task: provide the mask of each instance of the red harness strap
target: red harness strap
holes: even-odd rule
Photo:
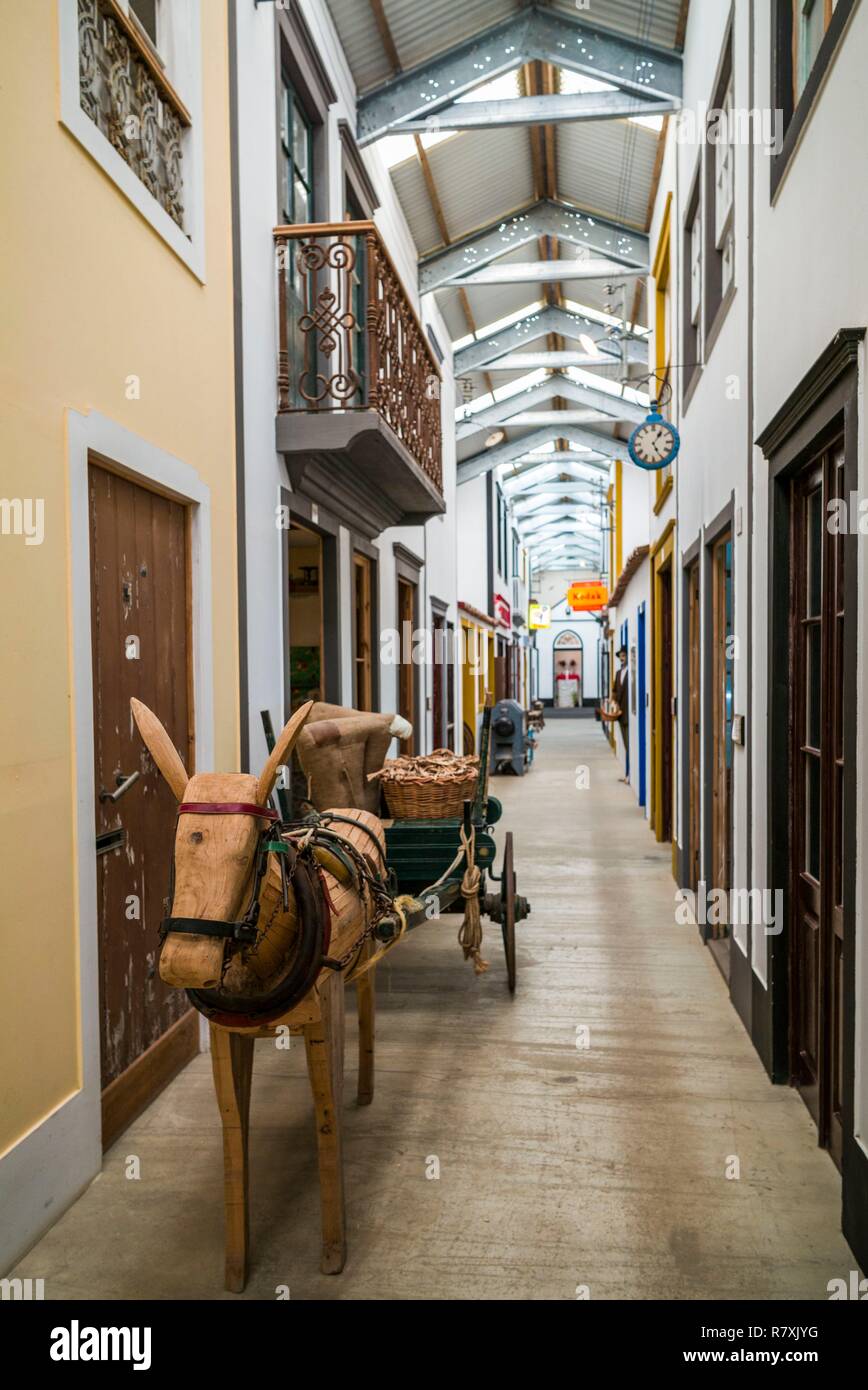
[[[206,803],[187,802],[179,804],[178,814],[247,815],[259,817],[271,821],[276,821],[280,819],[278,813],[271,808],[249,803]]]

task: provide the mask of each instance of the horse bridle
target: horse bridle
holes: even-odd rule
[[[333,820],[359,825],[350,818],[330,813],[316,814],[300,822],[284,822],[274,809],[250,803],[208,803],[181,803],[176,814],[251,815],[264,821],[257,844],[249,906],[240,921],[170,916],[175,886],[175,855],[173,846],[167,914],[160,925],[161,940],[170,932],[209,936],[250,944],[257,940],[261,889],[270,851],[275,853],[280,867],[283,909],[289,909],[289,885],[293,884],[299,911],[300,934],[291,970],[273,989],[258,997],[228,996],[221,989],[207,988],[187,989],[188,998],[205,1016],[230,1026],[255,1019],[266,1022],[283,1014],[306,996],[323,967],[340,972],[354,955],[359,955],[379,916],[392,902],[382,879],[371,871],[370,863],[358,848],[329,827]],[[365,934],[338,960],[327,955],[331,938],[331,901],[322,871],[313,854],[318,844],[337,856],[351,872],[358,887],[364,882],[369,890],[371,911]],[[385,871],[382,848],[368,827],[361,825],[376,849]]]
[[[179,805],[177,815],[247,815],[259,818],[265,822],[260,832],[257,844],[250,902],[242,918],[236,921],[216,919],[165,916],[160,924],[159,932],[161,940],[169,933],[193,934],[228,939],[247,944],[255,942],[260,911],[260,894],[270,852],[276,853],[281,873],[281,888],[284,912],[288,909],[290,884],[294,870],[288,870],[289,845],[279,836],[285,827],[278,813],[270,807],[253,803],[185,802]],[[175,850],[173,844],[167,912],[174,901],[175,877]]]

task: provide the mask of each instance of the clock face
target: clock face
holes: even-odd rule
[[[671,427],[661,420],[650,420],[638,427],[631,440],[632,448],[640,461],[652,467],[659,467],[665,464],[676,451],[676,437]]]
[[[651,414],[643,424],[637,426],[630,438],[629,448],[633,463],[637,463],[640,468],[663,468],[675,458],[681,446],[675,425],[669,425],[659,414]]]

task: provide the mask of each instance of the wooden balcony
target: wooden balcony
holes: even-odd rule
[[[391,525],[418,523],[445,510],[442,487],[441,373],[428,339],[376,228],[370,221],[278,227],[274,232],[278,278],[279,328],[277,448],[285,457],[293,486],[335,510],[348,513],[372,535]]]

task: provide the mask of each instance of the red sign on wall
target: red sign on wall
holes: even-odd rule
[[[511,627],[511,606],[504,596],[496,593],[493,599],[494,615],[498,624],[507,627]]]
[[[599,582],[587,581],[572,583],[567,592],[567,603],[571,609],[578,612],[600,610],[608,604],[608,588]]]

